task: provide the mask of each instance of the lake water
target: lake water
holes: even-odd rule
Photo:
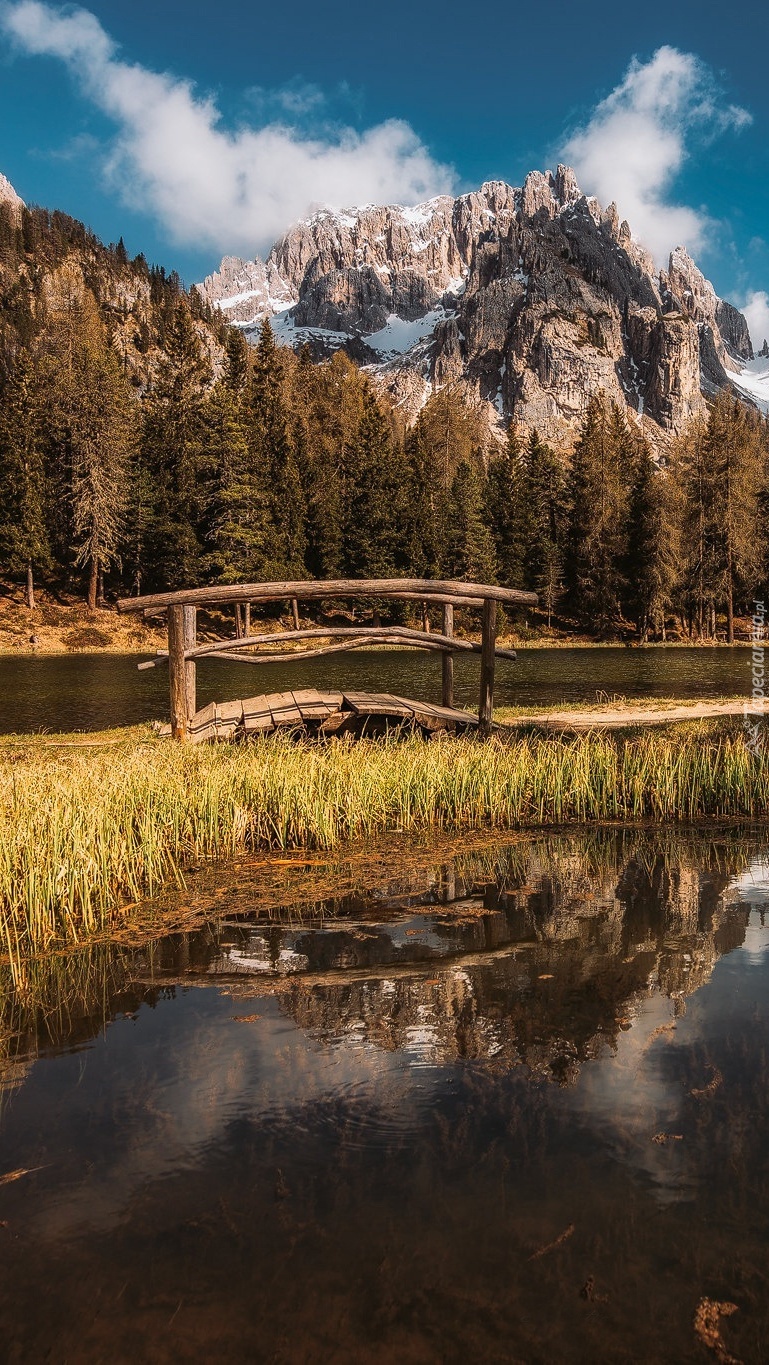
[[[749,695],[752,684],[750,648],[641,648],[604,648],[519,650],[517,662],[497,661],[496,705],[544,706],[561,703],[594,702],[596,698],[673,696],[685,698]],[[148,672],[137,672],[137,656],[85,655],[0,657],[0,732],[92,730],[168,717],[168,685],[165,665]],[[301,687],[342,688],[390,692],[428,701],[441,702],[440,658],[409,651],[364,651],[307,661],[299,665],[236,665],[216,660],[198,664],[198,704]],[[477,706],[478,660],[459,656],[455,661],[457,703]]]
[[[376,853],[325,869],[313,860],[244,860],[235,873],[194,873],[183,901],[198,927],[139,947],[104,946],[25,967],[16,989],[2,965],[2,1101],[0,1108],[0,1340],[8,1362],[420,1362],[679,1362],[715,1360],[695,1335],[695,1313],[704,1298],[737,1306],[719,1321],[726,1353],[748,1364],[769,1356],[769,1300],[766,1263],[769,1224],[769,832],[676,833],[593,830],[589,833],[423,848],[393,838]]]

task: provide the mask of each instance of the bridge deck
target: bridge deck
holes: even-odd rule
[[[405,698],[390,694],[302,689],[218,703],[213,702],[197,711],[188,724],[188,737],[191,742],[246,737],[260,732],[267,733],[280,728],[302,728],[312,734],[377,733],[395,723],[419,728],[424,732],[443,730],[465,732],[479,726],[477,717],[465,711]],[[171,734],[171,726],[164,726],[160,733]]]

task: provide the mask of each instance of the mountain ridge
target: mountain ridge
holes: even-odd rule
[[[197,286],[203,297],[252,338],[267,315],[282,343],[323,355],[342,348],[370,371],[412,419],[435,388],[451,383],[485,411],[490,428],[500,430],[511,420],[562,443],[572,439],[590,393],[600,388],[632,414],[659,445],[705,408],[706,399],[727,386],[769,411],[769,377],[746,372],[754,358],[747,322],[737,309],[719,296],[682,246],[671,252],[667,270],[659,270],[612,203],[606,209],[581,192],[573,169],[560,165],[554,173],[530,172],[520,189],[495,180],[464,196],[439,196],[413,208],[369,206],[336,212],[324,208],[287,231],[263,261],[226,257],[219,270]]]

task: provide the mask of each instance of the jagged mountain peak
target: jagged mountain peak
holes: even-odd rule
[[[511,419],[557,441],[571,440],[591,393],[602,388],[645,424],[652,438],[663,440],[704,407],[705,396],[725,385],[741,385],[743,369],[753,357],[747,325],[740,312],[721,299],[682,246],[671,253],[667,270],[660,272],[612,203],[606,208],[583,194],[573,168],[560,164],[554,172],[531,170],[520,188],[496,180],[455,198],[444,195],[412,207],[368,205],[337,211],[324,207],[283,234],[264,262],[227,259],[200,287],[203,296],[253,337],[267,313],[281,342],[326,355],[341,347],[370,370],[412,416],[434,388],[450,382],[487,410],[490,427],[501,429]],[[742,388],[760,402],[752,377]]]

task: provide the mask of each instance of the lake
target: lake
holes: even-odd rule
[[[694,1318],[704,1299],[736,1307],[718,1320],[725,1358],[764,1362],[769,1338],[766,1256],[769,1221],[769,831],[697,832],[592,830],[584,834],[454,840],[437,848],[396,839],[324,866],[315,859],[243,859],[237,868],[193,872],[183,897],[166,897],[157,913],[189,917],[186,928],[149,943],[103,945],[26,965],[16,979],[0,964],[3,1066],[0,1111],[0,1317],[4,1359],[10,1362],[401,1362],[682,1362],[715,1359],[698,1340]]]
[[[594,702],[596,698],[673,696],[687,698],[749,695],[752,684],[750,648],[682,647],[624,648],[624,647],[521,649],[516,662],[497,661],[496,705],[548,706],[563,703]],[[92,730],[168,717],[167,674],[165,664],[149,672],[137,672],[138,656],[84,655],[0,657],[0,732]],[[213,659],[197,665],[198,704],[301,687],[342,688],[390,692],[428,701],[441,702],[440,658],[411,651],[363,651],[306,661],[298,665],[238,665]],[[477,706],[478,660],[460,656],[455,659],[456,703]]]

